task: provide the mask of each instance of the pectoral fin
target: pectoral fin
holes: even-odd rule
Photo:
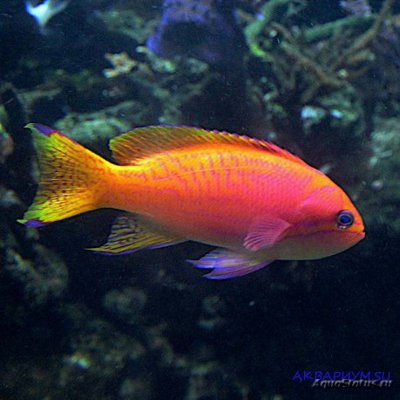
[[[187,260],[193,265],[198,268],[205,269],[214,269],[209,273],[203,276],[208,279],[220,280],[238,277],[254,272],[264,267],[272,262],[274,260],[260,260],[245,254],[241,254],[227,249],[216,249],[203,257],[199,260]]]
[[[137,251],[145,248],[150,249],[165,247],[185,241],[185,239],[163,231],[144,219],[132,214],[125,214],[116,218],[112,227],[111,232],[106,243],[100,247],[87,249],[107,255],[121,255]]]
[[[252,251],[257,251],[263,249],[267,249],[271,247],[283,238],[285,231],[290,227],[290,223],[280,218],[276,218],[260,217],[255,220],[251,225],[248,233],[244,240],[243,244],[246,249]]]

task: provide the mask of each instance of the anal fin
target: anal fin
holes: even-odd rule
[[[185,241],[185,239],[166,232],[154,226],[150,222],[139,216],[132,214],[124,214],[116,218],[112,226],[111,232],[106,243],[104,245],[94,248],[89,248],[89,250],[108,255],[121,255],[130,253],[145,249],[151,249],[164,247],[176,244]]]
[[[199,260],[187,260],[193,265],[198,268],[205,269],[214,269],[209,273],[203,276],[208,279],[220,280],[233,278],[249,274],[249,273],[254,272],[270,264],[274,260],[261,260],[250,256],[246,254],[237,253],[231,250],[225,249],[217,249],[207,254]]]

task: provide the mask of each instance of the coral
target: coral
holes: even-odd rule
[[[386,108],[395,111],[392,107],[396,107],[394,103],[400,98],[400,87],[398,77],[398,72],[400,65],[400,21],[398,15],[386,20],[384,25],[374,41],[372,47],[375,57],[373,65],[364,76],[363,76],[355,83],[357,88],[362,92],[365,100],[366,106],[369,110],[369,114],[372,115],[375,108],[380,102],[384,103]]]
[[[146,111],[141,109],[140,104],[134,101],[124,101],[115,106],[91,113],[75,113],[71,112],[66,116],[55,123],[55,127],[66,134],[70,137],[84,144],[90,144],[98,148],[100,147],[103,153],[108,140],[121,132],[129,130],[132,124],[126,116],[129,115],[136,119],[144,119],[147,117],[140,114]]]
[[[153,23],[142,17],[138,11],[129,7],[109,7],[96,11],[96,18],[101,21],[105,29],[110,32],[119,34],[130,38],[135,44],[144,44],[147,38],[151,33],[153,29]],[[148,0],[146,4],[148,7]]]
[[[225,306],[222,300],[217,296],[208,296],[203,299],[202,304],[202,312],[198,322],[198,326],[203,329],[209,331],[215,331],[222,328],[226,322],[223,316]]]
[[[224,380],[223,376],[224,372],[218,363],[214,361],[215,362],[206,362],[197,364],[190,370],[190,374],[187,391],[185,395],[185,399],[213,398],[218,393],[223,392]]]
[[[295,12],[303,8],[304,2],[301,0],[293,2],[292,0],[271,0],[263,5],[252,22],[247,25],[244,31],[251,52],[254,56],[263,58],[268,57],[268,53],[262,47],[263,36],[268,25],[281,14],[285,13],[286,9],[290,9],[290,12]]]
[[[68,279],[68,271],[65,264],[57,254],[41,245],[34,244],[31,251],[36,255],[31,259],[24,257],[17,251],[18,246],[11,244],[16,241],[9,233],[5,243],[3,273],[6,280],[17,286],[24,300],[24,303],[30,308],[46,307],[50,302],[56,302],[60,300],[64,294],[67,287]]]
[[[121,53],[114,54],[108,53],[105,54],[105,58],[112,64],[113,68],[108,68],[103,70],[103,73],[106,78],[113,78],[131,72],[133,68],[137,65],[137,61],[131,59],[125,51]]]
[[[121,400],[133,400],[135,399],[148,400],[152,399],[152,392],[149,381],[142,378],[143,377],[135,378],[131,378],[127,377],[123,382],[119,391],[118,395]]]
[[[372,153],[369,162],[369,172],[364,190],[360,196],[360,200],[364,203],[367,210],[366,217],[369,226],[383,225],[390,228],[392,236],[400,234],[400,220],[398,212],[398,206],[400,199],[400,181],[399,172],[400,164],[398,156],[400,149],[400,143],[399,130],[400,122],[398,117],[387,118],[381,116],[375,121],[376,129],[371,133]]]
[[[340,6],[347,12],[354,15],[359,16],[367,16],[371,14],[371,8],[368,2],[368,0],[343,0],[341,1],[340,2]]]
[[[5,130],[0,121],[0,164],[4,164],[7,158],[11,155],[14,150],[14,143],[12,137]]]
[[[11,135],[3,134],[3,157],[8,156],[0,166],[2,181],[0,187],[0,212],[2,216],[0,224],[0,257],[2,261],[2,291],[7,294],[9,286],[15,289],[10,298],[10,305],[18,295],[24,309],[41,309],[46,307],[51,303],[57,303],[62,297],[66,289],[68,280],[68,274],[65,264],[57,254],[44,246],[38,243],[35,231],[25,232],[18,225],[16,220],[25,206],[24,201],[30,197],[29,183],[33,180],[29,141],[25,139],[22,127],[16,127],[16,123],[22,116],[14,117],[15,113],[19,110],[21,105],[13,89],[9,86],[2,92],[3,98],[10,96],[13,104],[4,104],[7,112],[7,123],[10,128]],[[15,144],[14,151],[11,153],[12,147],[11,141]]]
[[[147,300],[147,294],[142,290],[129,287],[122,290],[113,290],[107,293],[103,301],[104,307],[111,317],[129,325],[134,327],[140,324],[142,319],[142,312]]]
[[[393,0],[386,0],[379,15],[372,26],[364,33],[354,38],[349,37],[350,32],[344,32],[341,28],[333,30],[331,37],[323,42],[318,43],[318,46],[303,41],[307,37],[307,33],[301,30],[287,29],[282,23],[270,22],[269,34],[272,40],[265,52],[257,50],[254,54],[263,57],[271,66],[276,87],[276,95],[283,97],[287,96],[291,92],[296,95],[301,104],[311,102],[320,94],[326,94],[344,87],[366,72],[367,68],[372,66],[373,56],[371,49],[372,42],[377,37],[390,13]],[[323,26],[317,28],[324,30]],[[269,21],[267,16],[264,20]],[[258,42],[250,36],[253,41]]]

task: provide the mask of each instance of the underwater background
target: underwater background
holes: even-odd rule
[[[284,400],[289,399],[400,399],[400,295],[400,2],[393,0],[80,0],[2,0],[0,8],[0,399],[124,399],[230,399]],[[104,243],[117,211],[102,210],[75,217],[41,229],[29,229],[17,223],[34,197],[38,175],[30,134],[23,125],[31,121],[50,125],[110,160],[107,140],[134,127],[156,124],[182,124],[229,131],[270,140],[290,150],[326,173],[350,194],[364,218],[367,236],[361,243],[340,255],[317,261],[280,261],[252,275],[220,282],[209,281],[183,260],[199,258],[212,248],[197,242],[119,257],[102,257],[84,249]],[[365,387],[324,387],[315,385],[315,376],[332,377],[338,371],[349,377],[380,373],[384,384]]]

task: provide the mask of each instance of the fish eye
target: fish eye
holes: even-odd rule
[[[339,229],[346,229],[350,227],[354,222],[354,218],[353,214],[349,211],[345,210],[341,210],[337,215],[336,221]]]

